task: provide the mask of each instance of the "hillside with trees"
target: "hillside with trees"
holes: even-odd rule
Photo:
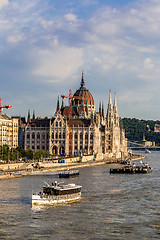
[[[135,141],[142,141],[144,136],[145,136],[145,140],[155,142],[157,146],[160,146],[160,132],[155,132],[155,126],[160,126],[160,121],[146,120],[141,120],[134,118],[122,118],[120,121],[120,125],[125,129],[126,137],[128,140]]]

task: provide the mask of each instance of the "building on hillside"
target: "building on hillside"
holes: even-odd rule
[[[160,128],[159,124],[155,124],[154,127],[154,132],[160,133],[158,132],[160,132]]]
[[[141,144],[145,147],[148,147],[155,146],[155,142],[152,142],[145,139],[145,135],[143,135],[143,140],[139,143]]]
[[[125,133],[123,129],[119,124],[119,119],[117,107],[116,95],[112,106],[111,91],[109,94],[109,99],[106,118],[104,114],[104,107],[102,103],[100,103],[98,112],[95,111],[95,106],[94,99],[90,91],[86,89],[83,74],[82,72],[80,87],[72,96],[70,91],[70,96],[61,96],[65,98],[69,98],[69,106],[64,106],[64,98],[61,105],[58,97],[56,112],[53,118],[49,119],[30,119],[30,113],[29,115],[25,129],[25,149],[30,148],[35,151],[43,150],[47,150],[54,155],[79,155],[98,154],[102,157],[103,154],[108,157],[123,158],[127,156],[127,140],[125,137]]]
[[[11,118],[6,115],[0,114],[0,146],[7,145],[11,148],[14,148],[18,147],[18,118]]]

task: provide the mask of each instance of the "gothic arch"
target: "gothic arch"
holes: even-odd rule
[[[60,155],[64,155],[65,154],[65,150],[64,146],[61,146],[59,149],[59,153]]]
[[[58,153],[58,147],[57,146],[53,146],[52,151],[52,152],[53,155],[57,155]]]

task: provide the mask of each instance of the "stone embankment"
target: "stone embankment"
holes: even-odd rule
[[[27,163],[20,163],[4,164],[0,164],[0,179],[4,179],[8,178],[19,177],[27,175],[33,175],[38,174],[44,172],[49,172],[62,171],[68,169],[87,167],[105,164],[117,163],[121,162],[120,160],[110,159],[97,160],[92,157],[94,156],[86,156],[82,159],[81,157],[81,162],[79,158],[69,158],[67,161],[66,159],[60,162],[61,161],[54,160],[56,161],[39,162],[39,164],[40,168],[34,168],[35,162]],[[133,155],[133,156],[129,158],[133,161],[139,160],[144,158],[144,156],[142,155]]]

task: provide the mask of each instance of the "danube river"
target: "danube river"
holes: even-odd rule
[[[95,240],[106,239],[104,240],[138,239],[143,240],[160,239],[160,152],[154,152],[150,154],[146,154],[146,159],[153,168],[153,172],[148,174],[118,175],[110,175],[109,171],[110,167],[114,167],[116,165],[103,165],[91,167],[81,168],[79,177],[68,179],[60,179],[60,181],[75,183],[82,185],[82,198],[79,202],[41,208],[37,207],[31,208],[31,198],[32,190],[39,190],[45,181],[50,183],[55,180],[59,180],[56,175],[50,176],[28,176],[20,178],[5,179],[0,181],[0,187],[1,191],[0,198],[0,239],[27,240],[74,240],[78,239]]]

